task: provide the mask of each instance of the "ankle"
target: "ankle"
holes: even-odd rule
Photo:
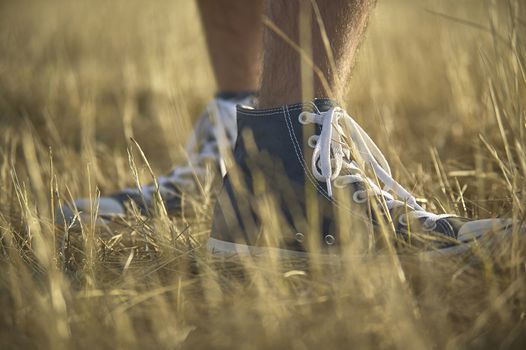
[[[240,90],[236,91],[232,90],[220,90],[222,91],[218,91],[213,98],[231,101],[237,101],[246,99],[257,96],[257,91],[253,90]]]

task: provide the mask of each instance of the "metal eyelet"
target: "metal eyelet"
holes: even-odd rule
[[[307,112],[301,112],[298,117],[298,121],[302,124],[308,124],[308,117],[306,113]]]
[[[361,197],[361,194],[364,193],[365,193],[365,191],[359,190],[354,192],[352,197],[354,202],[358,203],[359,204],[365,203],[367,200],[368,199],[367,196],[365,196]]]
[[[318,135],[313,135],[311,136],[310,136],[308,140],[308,144],[311,148],[315,148],[317,144],[318,140]]]
[[[423,224],[423,226],[424,230],[428,231],[432,231],[436,229],[437,225],[437,223],[436,221],[432,221],[432,225],[429,225],[428,222],[431,222],[426,219]]]
[[[406,214],[403,214],[399,216],[398,221],[401,225],[405,226],[409,226],[408,225],[406,218]]]
[[[336,240],[335,237],[329,234],[327,235],[325,235],[324,239],[326,244],[328,245],[332,245],[334,244]]]
[[[295,237],[296,241],[300,242],[301,244],[304,240],[304,234],[300,232],[299,232],[295,234]]]

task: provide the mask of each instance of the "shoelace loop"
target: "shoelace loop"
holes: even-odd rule
[[[357,191],[353,194],[353,200],[358,203],[366,202],[368,197],[380,195],[385,199],[388,210],[401,206],[407,206],[410,210],[407,214],[401,214],[398,219],[401,224],[407,226],[407,220],[406,215],[416,219],[424,218],[423,227],[427,230],[434,230],[437,225],[437,220],[452,216],[451,214],[434,214],[423,209],[417,202],[414,196],[396,181],[392,176],[390,167],[384,155],[370,137],[363,129],[346,111],[339,107],[334,107],[324,112],[313,112],[303,111],[298,118],[299,122],[303,124],[316,124],[321,126],[321,134],[309,137],[308,145],[314,149],[312,157],[312,173],[317,180],[326,183],[328,197],[333,197],[332,186],[343,187],[355,183],[368,183],[369,189]],[[382,189],[374,181],[367,177],[357,162],[363,162],[371,167],[379,181],[384,185]],[[388,191],[394,192],[402,201],[396,199]],[[352,160],[351,155],[357,156],[361,159]]]
[[[187,164],[175,167],[167,176],[161,176],[157,178],[160,194],[165,199],[176,195],[180,192],[174,188],[184,189],[186,193],[196,190],[196,175],[199,179],[207,173],[206,164],[211,163],[218,163],[223,169],[222,158],[220,152],[221,147],[229,147],[231,148],[237,137],[237,128],[235,115],[236,103],[234,102],[216,99],[207,106],[207,115],[197,127],[185,147],[188,158]],[[126,191],[134,193],[138,192],[142,194],[148,202],[152,199],[155,188],[153,184],[142,185],[140,189],[134,188],[125,189]]]

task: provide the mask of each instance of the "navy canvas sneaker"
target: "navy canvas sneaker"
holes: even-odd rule
[[[211,101],[196,124],[194,131],[186,145],[186,150],[188,157],[188,162],[174,167],[170,174],[157,178],[160,194],[164,205],[169,215],[178,213],[184,204],[182,199],[200,195],[198,181],[204,184],[204,177],[212,175],[212,185],[210,191],[215,194],[220,186],[220,178],[225,172],[225,165],[221,154],[226,149],[231,150],[237,137],[236,116],[236,105],[240,103],[249,105],[253,103],[254,93],[225,93],[217,95],[215,99]],[[133,206],[143,215],[150,215],[153,208],[155,189],[153,183],[139,188],[126,188],[107,196],[100,197],[99,201],[93,206],[97,208],[97,222],[104,223],[125,216]],[[71,205],[64,205],[58,213],[56,219],[56,223],[71,225],[75,223],[77,211],[82,216],[88,215],[92,206],[90,199],[84,198],[76,200]]]
[[[212,253],[219,255],[244,254],[256,255],[274,252],[287,255],[305,255],[315,248],[324,253],[341,249],[343,241],[347,242],[361,232],[372,232],[373,240],[382,241],[379,231],[393,232],[393,243],[399,253],[410,247],[430,252],[454,253],[465,250],[470,243],[488,233],[510,230],[511,220],[501,219],[473,220],[449,214],[437,214],[427,211],[417,203],[414,196],[393,179],[389,166],[383,154],[367,134],[348,113],[331,100],[317,99],[312,102],[267,109],[255,109],[238,105],[237,111],[238,137],[234,151],[235,167],[229,169],[216,203],[211,234],[208,245]]]

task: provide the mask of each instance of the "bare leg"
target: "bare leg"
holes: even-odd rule
[[[218,87],[218,91],[229,92],[256,91],[258,87],[262,44],[262,22],[263,0],[197,0],[205,33],[210,57]]]
[[[308,89],[310,97],[326,97],[339,99],[344,91],[344,86],[348,80],[354,56],[366,26],[369,12],[374,0],[289,0],[285,1],[268,1],[264,42],[265,46],[262,82],[260,92],[260,107],[268,107],[299,102],[305,99],[305,94],[301,87]],[[330,45],[330,52],[324,44],[322,34],[324,31]],[[320,29],[319,20],[323,23],[324,30]],[[317,3],[317,7],[313,7],[312,3]],[[300,46],[304,56],[299,52]],[[319,8],[319,16],[315,16]]]

